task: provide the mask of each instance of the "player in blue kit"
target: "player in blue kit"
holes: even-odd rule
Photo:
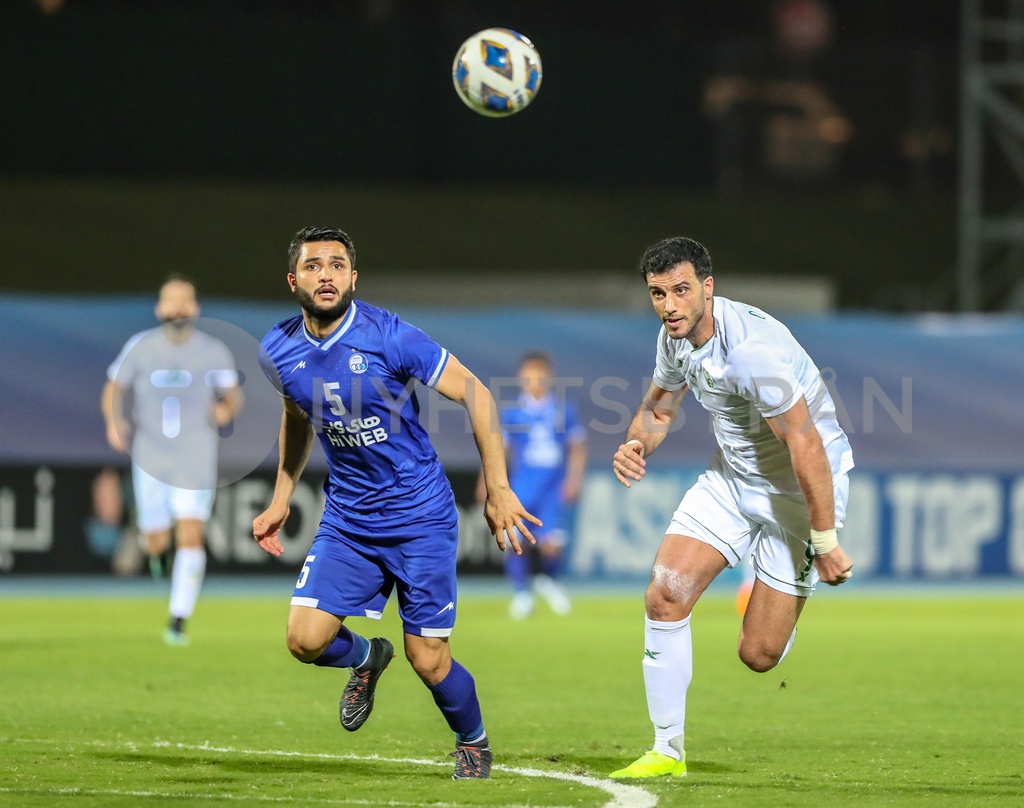
[[[564,615],[571,611],[571,601],[559,581],[567,535],[565,527],[567,507],[575,503],[581,492],[586,461],[586,430],[580,422],[575,402],[560,394],[554,384],[552,360],[545,354],[535,350],[521,357],[518,375],[520,392],[515,401],[501,406],[501,424],[509,462],[512,485],[526,507],[543,521],[544,527],[536,532],[539,574],[533,576],[531,592],[531,552],[505,555],[505,571],[514,591],[508,614],[514,619],[524,619],[533,613],[534,592],[544,598],[555,614]],[[482,473],[476,491],[481,503],[486,492]]]
[[[448,640],[456,620],[456,553],[458,526],[453,493],[421,421],[414,385],[417,380],[466,407],[483,466],[487,493],[485,516],[500,549],[522,553],[516,532],[533,542],[527,523],[542,524],[524,508],[509,485],[496,406],[487,388],[445,349],[389,312],[353,299],[357,275],[353,242],[345,232],[331,228],[306,228],[297,233],[289,248],[288,283],[303,312],[276,325],[261,342],[261,365],[284,399],[277,480],[271,504],[253,523],[254,538],[269,554],[282,554],[279,533],[289,514],[289,503],[316,434],[324,450],[329,468],[324,515],[293,592],[287,627],[288,650],[303,663],[353,669],[339,705],[342,727],[353,732],[364,724],[372,710],[377,682],[395,654],[387,638],[363,638],[342,625],[347,615],[379,618],[393,590],[397,591],[406,656],[456,735],[454,779],[489,778],[492,758],[472,675],[452,657]]]

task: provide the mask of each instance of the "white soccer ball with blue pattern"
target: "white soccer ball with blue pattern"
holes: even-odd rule
[[[540,87],[542,76],[541,58],[533,43],[524,35],[508,29],[491,28],[476,33],[464,42],[457,52],[452,69],[453,81],[458,95],[468,107],[479,114],[490,117],[506,117],[520,111],[530,104]]]

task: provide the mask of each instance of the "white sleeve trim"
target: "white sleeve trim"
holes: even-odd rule
[[[442,354],[434,370],[426,382],[427,386],[434,387],[439,379],[446,365],[450,355],[447,349],[442,348]]]
[[[687,385],[685,379],[678,381],[670,380],[661,372],[660,368],[655,368],[653,375],[653,380],[661,389],[673,391],[681,389]]]
[[[762,417],[767,418],[773,418],[783,414],[793,408],[805,395],[802,389],[798,387],[790,398],[770,411],[765,411],[761,412]]]

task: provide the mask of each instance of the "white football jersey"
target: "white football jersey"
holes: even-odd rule
[[[149,474],[161,481],[179,488],[201,490],[215,488],[219,435],[213,416],[214,404],[223,391],[238,386],[239,378],[233,356],[224,342],[196,329],[182,344],[169,342],[160,326],[137,334],[129,339],[107,371],[107,378],[131,393],[133,430],[132,460]]]
[[[654,383],[665,390],[677,390],[687,386],[712,416],[714,433],[726,464],[743,479],[784,494],[800,492],[787,447],[777,439],[765,419],[783,414],[804,397],[827,454],[834,478],[854,467],[850,443],[837,420],[835,406],[815,364],[784,324],[757,308],[717,296],[713,298],[714,336],[697,350],[687,339],[671,339],[663,326],[658,338]]]

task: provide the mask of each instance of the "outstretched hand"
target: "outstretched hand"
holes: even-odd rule
[[[254,538],[261,548],[273,556],[281,556],[284,551],[279,539],[279,533],[287,519],[290,511],[288,506],[283,507],[272,504],[269,508],[253,520],[253,534]]]
[[[509,487],[495,491],[488,491],[484,507],[484,515],[491,533],[495,538],[499,549],[504,552],[508,543],[517,555],[521,555],[523,551],[517,537],[517,531],[531,543],[535,544],[536,540],[525,524],[527,521],[537,526],[543,526],[542,521],[525,510],[515,493]]]

